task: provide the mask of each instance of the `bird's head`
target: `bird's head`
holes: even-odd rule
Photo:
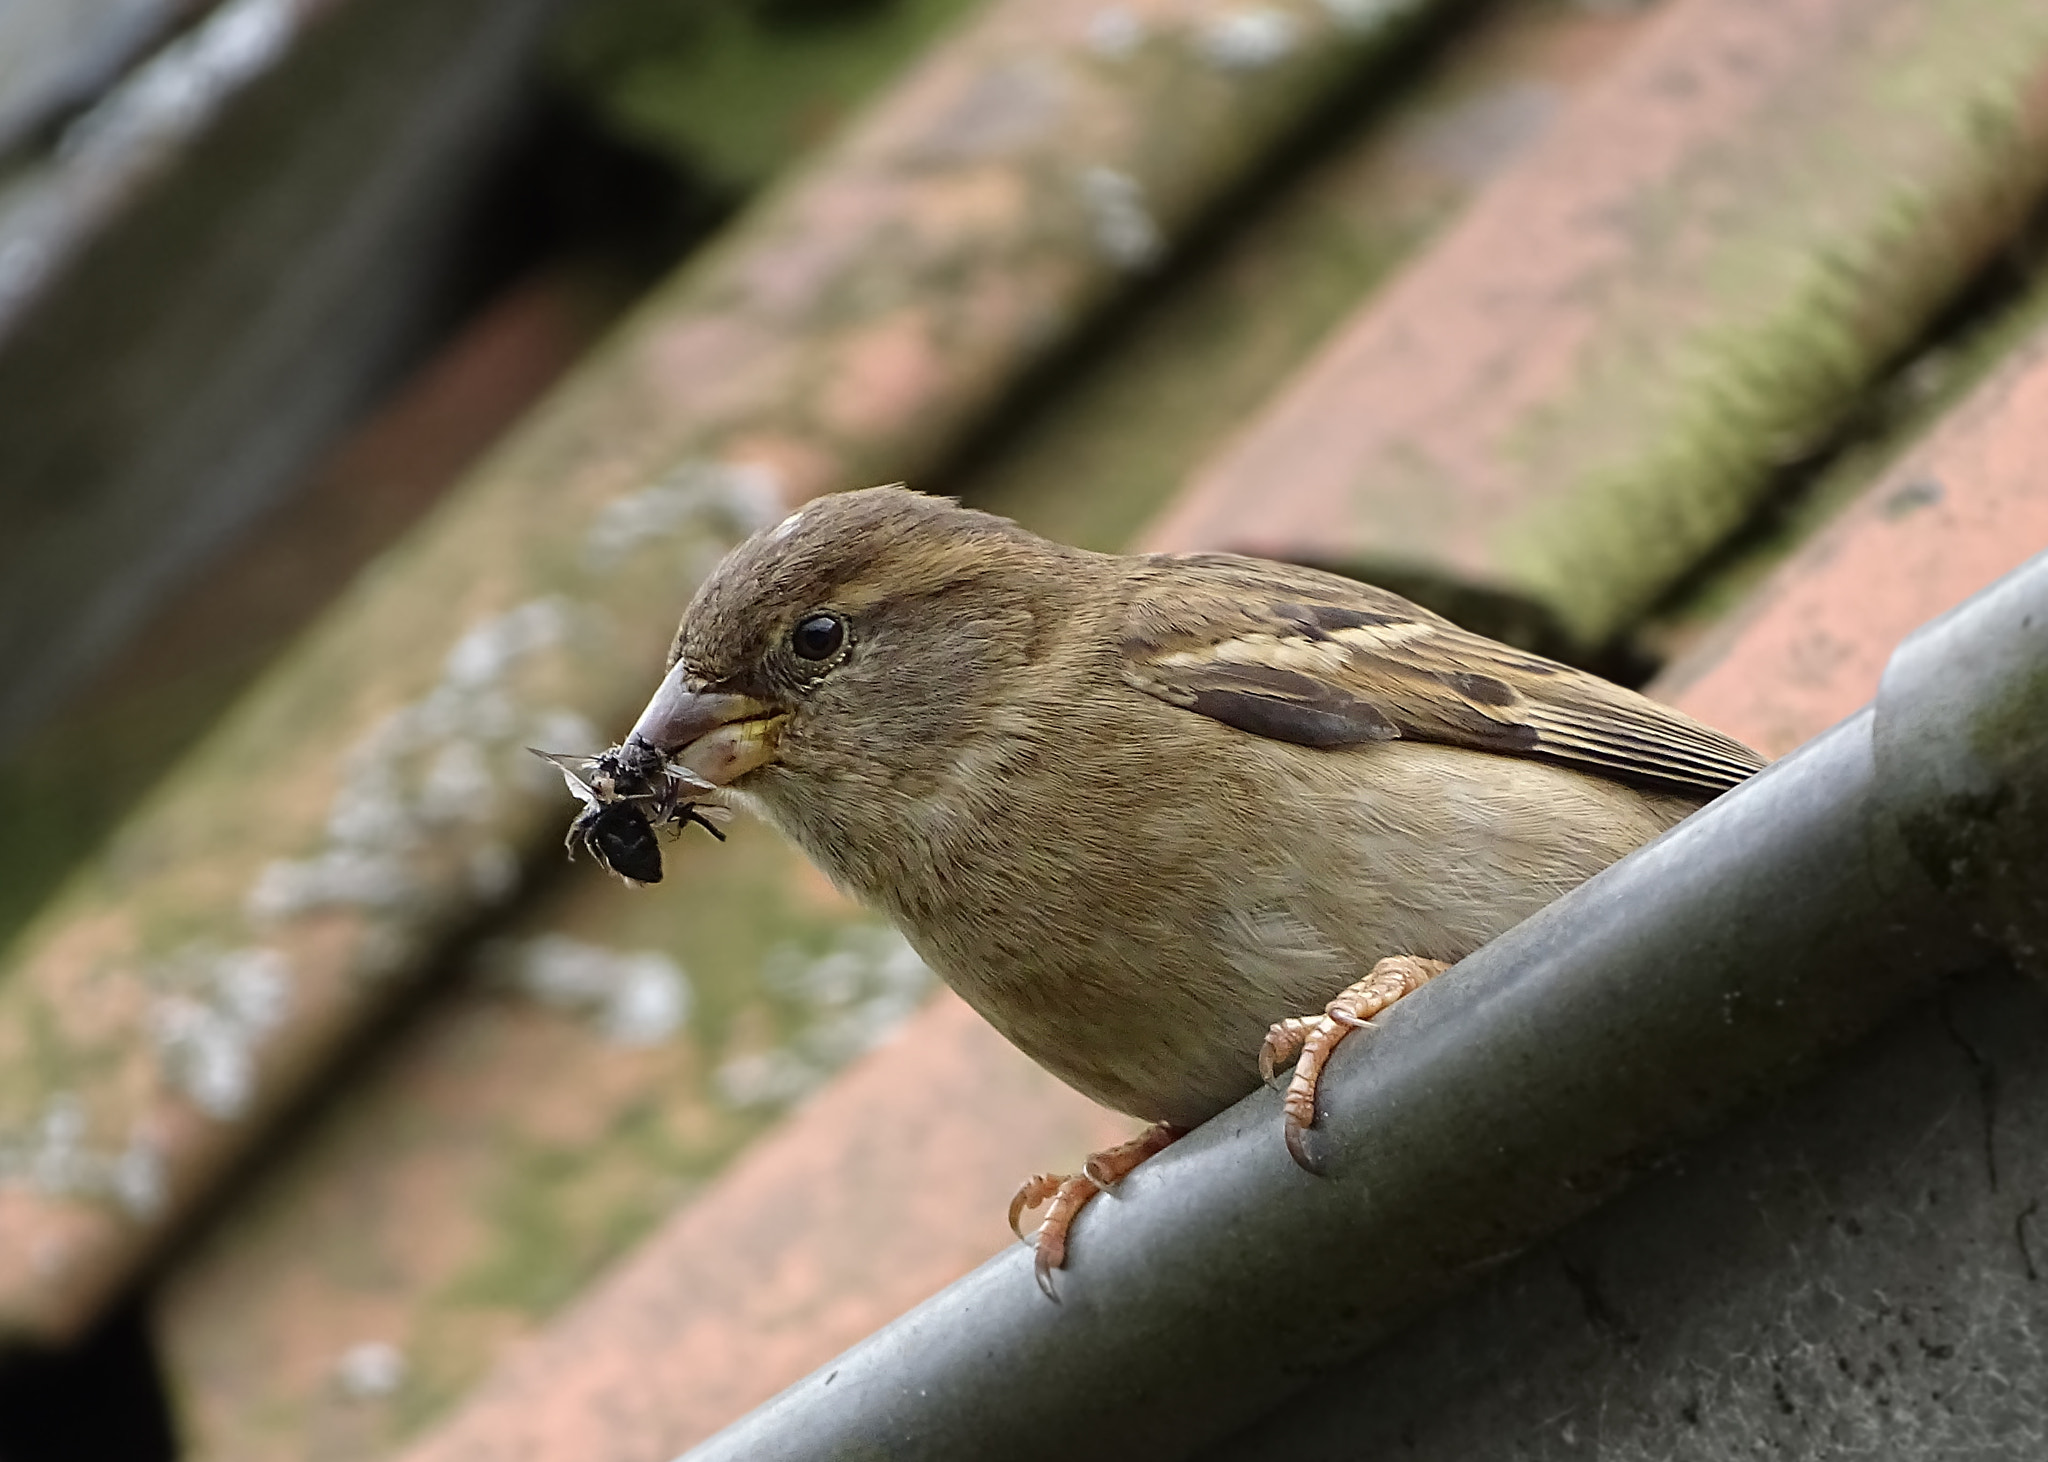
[[[734,549],[695,594],[673,642],[668,671],[632,733],[703,779],[759,796],[774,811],[794,814],[793,802],[838,792],[860,798],[918,797],[961,774],[962,760],[1002,730],[1005,698],[1073,607],[1089,555],[1041,540],[1005,520],[892,486],[822,497]]]

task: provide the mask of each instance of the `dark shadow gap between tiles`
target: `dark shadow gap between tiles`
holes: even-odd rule
[[[179,1456],[167,1394],[146,1320],[146,1305],[136,1296],[108,1315],[96,1329],[65,1351],[17,1353],[0,1359],[0,1462],[172,1462]]]

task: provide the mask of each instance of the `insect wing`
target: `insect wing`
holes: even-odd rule
[[[589,765],[589,759],[569,754],[547,753],[536,748],[528,747],[531,753],[553,766],[560,772],[569,791],[588,807],[596,807],[600,799],[590,784],[575,768]]]

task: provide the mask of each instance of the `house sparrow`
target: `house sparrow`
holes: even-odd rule
[[[932,969],[1029,1057],[1095,1101],[1156,1123],[1142,1138],[1091,1158],[1084,1175],[1027,1182],[1011,1213],[1051,1200],[1036,1239],[1041,1286],[1064,1258],[1066,1227],[1086,1201],[1168,1141],[1246,1095],[1276,1065],[1299,1056],[1284,1125],[1300,1161],[1321,1065],[1343,1033],[1762,766],[1742,744],[1599,678],[1484,639],[1386,591],[1311,569],[1223,554],[1114,556],[1065,547],[953,502],[890,487],[823,497],[737,547],[700,588],[682,619],[665,678],[630,736],[761,813],[851,896],[886,913]]]

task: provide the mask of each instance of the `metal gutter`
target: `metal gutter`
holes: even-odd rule
[[[1036,1294],[1023,1249],[1001,1255],[686,1455],[690,1458],[1173,1456],[1225,1435],[1618,1189],[1653,1158],[1805,1074],[1947,973],[2003,958],[2040,972],[2048,928],[2048,556],[2043,555],[1911,637],[1893,657],[1876,703],[1498,940],[1349,1044],[1325,1080],[1321,1180],[1294,1169],[1279,1140],[1277,1094],[1257,1092],[1143,1168],[1082,1220],[1058,1306]]]

